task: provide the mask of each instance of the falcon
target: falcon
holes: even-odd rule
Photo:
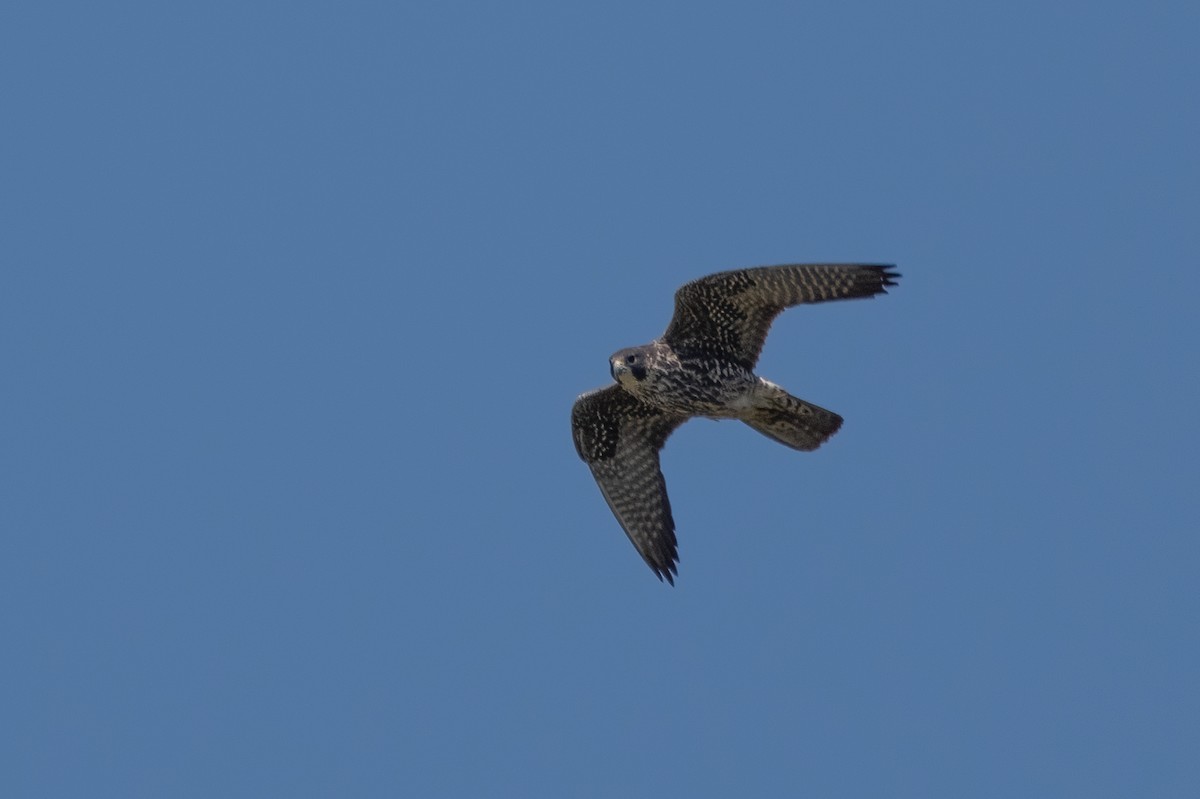
[[[580,458],[587,464],[613,514],[655,575],[673,585],[678,559],[675,527],[658,454],[673,431],[691,417],[739,420],[777,442],[797,450],[813,451],[836,432],[844,421],[839,415],[800,399],[753,372],[771,324],[784,309],[800,304],[882,295],[900,276],[890,264],[790,264],[719,272],[685,284],[675,294],[675,313],[663,336],[642,346],[619,350],[608,359],[614,384],[579,395],[572,409],[573,440]]]

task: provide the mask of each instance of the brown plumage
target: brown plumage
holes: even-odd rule
[[[871,297],[885,292],[899,276],[886,265],[856,264],[799,264],[742,269],[710,275],[682,286],[675,295],[675,314],[662,337],[646,345],[618,351],[610,359],[610,370],[617,383],[579,396],[572,411],[573,437],[578,454],[587,463],[613,513],[643,558],[660,579],[673,583],[678,559],[675,529],[658,454],[672,431],[692,416],[737,419],[786,446],[805,451],[814,450],[841,427],[841,416],[799,399],[753,373],[772,321],[782,310],[798,304]]]

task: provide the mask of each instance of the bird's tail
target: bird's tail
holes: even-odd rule
[[[839,415],[793,396],[778,386],[764,380],[756,393],[754,405],[739,418],[755,430],[780,443],[797,450],[811,451],[816,449],[839,429],[843,421]]]

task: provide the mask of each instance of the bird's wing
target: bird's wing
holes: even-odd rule
[[[685,421],[687,417],[666,414],[636,399],[617,384],[579,396],[572,409],[572,430],[577,452],[589,467],[606,501],[633,544],[656,575],[672,584],[678,558],[674,523],[659,459],[659,451],[673,430]]]
[[[749,369],[755,366],[773,319],[785,308],[802,303],[814,303],[832,300],[871,297],[885,292],[899,276],[890,265],[852,264],[796,264],[750,268],[712,274],[684,285],[675,294],[675,313],[662,339],[677,351],[694,351],[735,361]]]

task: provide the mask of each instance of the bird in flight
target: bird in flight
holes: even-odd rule
[[[786,308],[800,304],[883,295],[899,276],[892,265],[862,264],[791,264],[719,272],[685,284],[675,294],[675,313],[663,336],[645,345],[619,350],[608,359],[614,384],[579,395],[572,409],[573,440],[579,456],[588,465],[609,507],[644,560],[661,580],[674,584],[678,559],[675,527],[658,454],[671,433],[689,418],[736,419],[785,446],[804,451],[815,450],[841,427],[843,417],[796,397],[753,373],[772,321]]]

